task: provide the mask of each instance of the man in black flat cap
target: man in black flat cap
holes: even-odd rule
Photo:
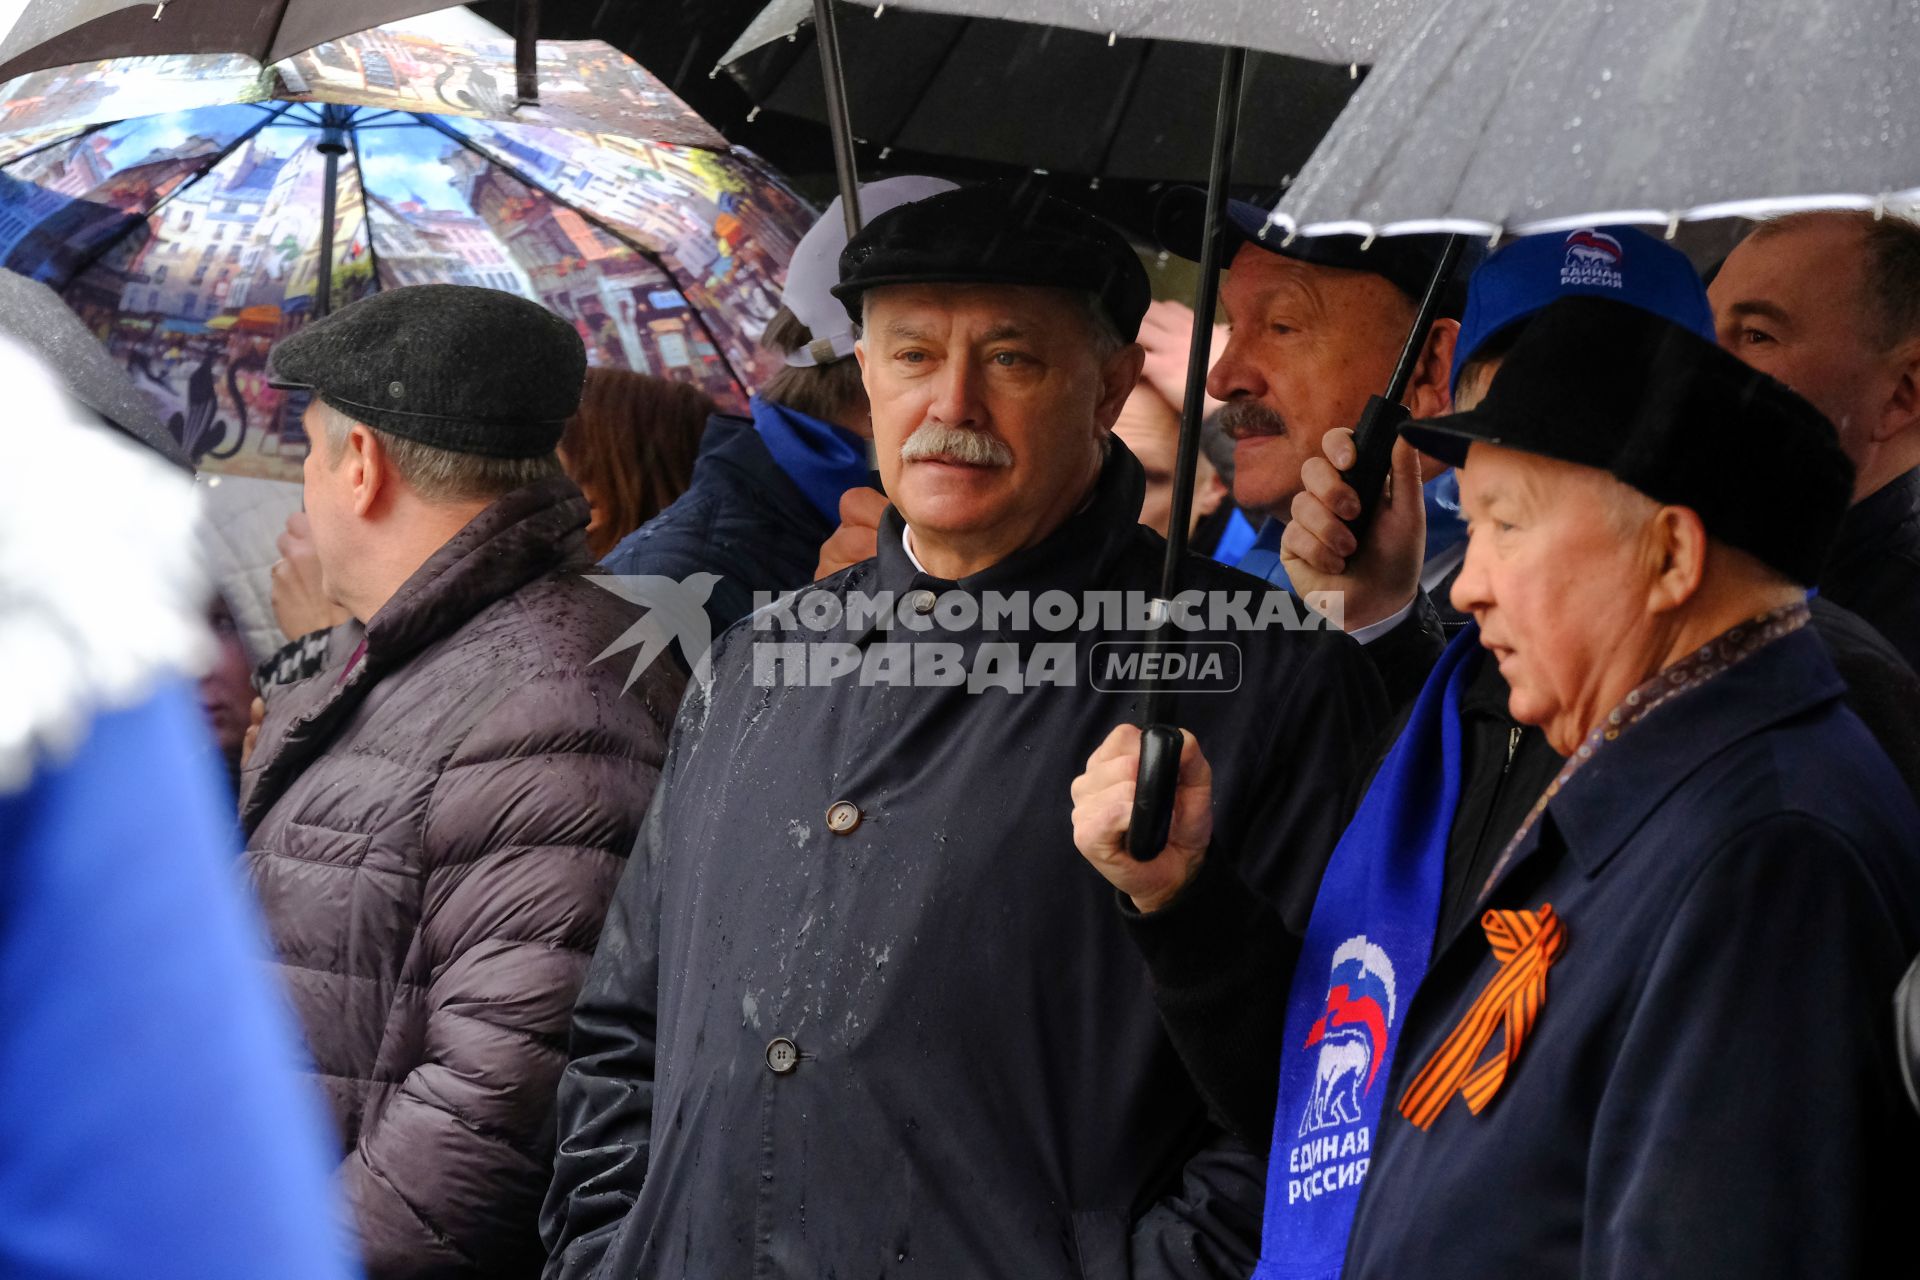
[[[1902,1247],[1920,1178],[1913,1154],[1920,1129],[1901,1098],[1892,994],[1920,938],[1920,813],[1885,755],[1843,701],[1845,686],[1811,626],[1806,596],[1847,510],[1854,475],[1829,423],[1797,395],[1681,326],[1611,299],[1566,298],[1537,313],[1478,408],[1406,428],[1417,448],[1459,466],[1470,544],[1451,598],[1475,623],[1449,650],[1382,774],[1419,762],[1429,776],[1454,777],[1458,745],[1420,740],[1479,660],[1499,663],[1517,719],[1540,728],[1566,763],[1484,878],[1474,914],[1434,926],[1433,895],[1447,814],[1388,814],[1342,838],[1304,941],[1256,903],[1196,914],[1211,860],[1197,802],[1168,856],[1144,867],[1114,856],[1114,778],[1090,775],[1076,785],[1081,851],[1148,912],[1136,923],[1173,1036],[1224,1112],[1246,1114],[1224,1090],[1278,1077],[1264,1262],[1254,1276],[1719,1278],[1878,1275]],[[1347,1047],[1366,1067],[1335,1095],[1377,1115],[1370,1142],[1348,1143],[1353,1116],[1319,1109],[1329,1046]],[[1314,1213],[1352,1166],[1365,1181],[1338,1222]],[[1325,1268],[1301,1269],[1302,1239],[1335,1243]],[[1344,919],[1328,887],[1354,886]],[[1359,949],[1326,946],[1364,927]]]
[[[344,1142],[339,1178],[369,1276],[524,1276],[539,1266],[536,1211],[551,1169],[553,1088],[563,1061],[559,1041],[621,863],[631,848],[653,789],[682,681],[664,662],[638,673],[595,659],[636,620],[633,609],[585,579],[587,504],[553,453],[584,381],[583,345],[568,323],[515,295],[465,286],[418,286],[381,293],[313,324],[275,349],[269,373],[276,385],[311,392],[304,494],[324,589],[358,621],[359,643],[334,644],[330,668],[275,697],[242,780],[246,858],[267,917],[280,968]]]
[[[543,1218],[551,1278],[915,1276],[992,1280],[1245,1275],[1262,1192],[1259,1161],[1212,1124],[1170,1050],[1107,889],[1071,856],[1066,820],[1068,779],[1093,744],[1139,713],[1142,676],[1107,679],[1119,618],[1155,592],[1164,543],[1140,524],[1142,469],[1109,432],[1141,369],[1134,335],[1149,298],[1144,268],[1118,234],[1072,205],[976,187],[936,196],[880,215],[845,249],[837,295],[864,325],[859,350],[890,511],[882,518],[877,554],[738,624],[714,645],[710,688],[689,692],[640,848],[629,862],[575,1014],[560,1102],[560,1154]],[[1276,850],[1325,847],[1344,791],[1385,711],[1377,679],[1356,644],[1330,631],[1255,630],[1207,618],[1191,652],[1236,653],[1232,672],[1181,695],[1186,721],[1212,748],[1216,821],[1227,841],[1258,827]],[[1317,865],[1280,851],[1238,868],[1265,900],[1296,917],[1311,896]],[[1196,556],[1185,585],[1246,610],[1289,599]]]

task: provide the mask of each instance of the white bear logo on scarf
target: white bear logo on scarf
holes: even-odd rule
[[[1383,1060],[1396,1011],[1395,972],[1384,950],[1360,934],[1345,942],[1334,952],[1325,1011],[1310,1029],[1304,1048],[1319,1047],[1312,1094],[1301,1120],[1298,1135],[1355,1123],[1362,1119],[1361,1098],[1372,1089]]]

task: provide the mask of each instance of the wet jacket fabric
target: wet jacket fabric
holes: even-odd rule
[[[688,490],[651,520],[622,540],[601,562],[607,572],[620,575],[656,575],[683,581],[700,572],[720,575],[705,604],[715,637],[752,610],[757,592],[779,593],[811,582],[821,547],[838,522],[825,519],[803,490],[784,472],[751,419],[717,414],[708,420]]]
[[[1214,1115],[1256,1149],[1264,1149],[1271,1137],[1285,1008],[1269,994],[1289,984],[1301,939],[1236,879],[1205,867],[1173,905],[1144,918],[1119,899],[1120,910],[1154,975],[1154,991],[1172,1037]],[[1461,789],[1447,852],[1435,945],[1469,925],[1478,913],[1480,892],[1510,837],[1564,763],[1538,728],[1517,724],[1508,713],[1509,689],[1496,664],[1482,657],[1460,700]],[[1846,685],[1845,704],[1866,726],[1912,794],[1920,801],[1920,681],[1874,628],[1822,596],[1810,601],[1811,626]],[[1422,654],[1402,647],[1393,660],[1409,669],[1381,673],[1390,684],[1407,684]],[[1365,793],[1362,786],[1350,796],[1350,811]],[[1367,648],[1374,657],[1382,641]]]
[[[1389,1109],[1374,1147],[1344,1273],[1347,1277],[1782,1277],[1874,1274],[1867,1260],[1889,1254],[1920,1181],[1912,1155],[1920,1130],[1900,1097],[1893,992],[1920,937],[1920,813],[1885,757],[1841,698],[1843,685],[1812,627],[1775,643],[1641,722],[1585,769],[1551,805],[1483,904],[1491,909],[1551,906],[1567,927],[1567,951],[1548,973],[1546,1003],[1505,1088],[1479,1117],[1457,1100],[1423,1133]],[[1298,942],[1229,877],[1205,871],[1168,911],[1134,921],[1171,1027],[1217,1107],[1243,1126],[1271,1120],[1274,1068],[1258,1061],[1279,1030],[1262,992],[1290,970]],[[1428,975],[1410,1004],[1387,1095],[1395,1101],[1484,987],[1497,966],[1475,919],[1443,928]]]
[[[1039,635],[1075,647],[1076,684],[968,693],[964,687],[770,686],[755,680],[756,647],[814,640],[868,646],[899,635],[840,624],[812,633],[775,614],[731,630],[716,647],[711,696],[688,695],[640,850],[629,864],[577,1009],[560,1100],[560,1155],[543,1218],[551,1280],[850,1276],[1033,1280],[1104,1277],[1244,1276],[1253,1262],[1263,1190],[1262,1161],[1209,1123],[1162,1030],[1107,888],[1071,844],[1069,783],[1113,725],[1138,714],[1136,694],[1098,692],[1087,680],[1093,645],[1117,639],[1099,630]],[[1240,633],[1245,660],[1238,692],[1182,695],[1177,713],[1213,752],[1216,824],[1234,840],[1258,826],[1278,853],[1239,868],[1266,899],[1301,924],[1346,791],[1385,715],[1379,683],[1360,648],[1336,633]],[[820,584],[836,600],[862,593],[1154,590],[1164,542],[1136,523],[1143,486],[1139,465],[1116,443],[1092,502],[1046,540],[955,586],[914,569],[896,512],[883,520],[877,556]],[[1187,586],[1263,594],[1260,582],[1194,557]],[[1034,633],[972,627],[937,633],[972,654],[987,642],[1028,645]]]
[[[594,659],[636,619],[633,607],[584,579],[586,504],[569,480],[555,477],[503,495],[436,552],[369,621],[363,652],[334,646],[330,668],[274,697],[243,782],[248,864],[267,916],[282,978],[304,1025],[314,1071],[331,1101],[346,1153],[338,1171],[372,1277],[528,1275],[540,1265],[535,1218],[552,1160],[552,1098],[568,1014],[623,861],[632,846],[656,780],[680,678],[657,662],[624,695],[628,658]]]
[[[1920,671],[1920,470],[1906,472],[1854,506],[1847,513],[1821,581],[1821,594],[1855,613],[1880,631],[1915,671]]]

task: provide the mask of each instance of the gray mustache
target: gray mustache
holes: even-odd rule
[[[1265,405],[1255,400],[1246,399],[1229,402],[1219,413],[1220,428],[1230,437],[1236,440],[1253,435],[1286,435],[1286,426],[1282,418]]]
[[[901,461],[938,460],[985,467],[1008,468],[1014,464],[1012,452],[1004,442],[985,432],[968,430],[937,422],[927,422],[911,434],[899,449]]]

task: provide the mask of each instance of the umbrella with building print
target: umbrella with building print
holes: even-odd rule
[[[434,281],[499,287],[536,300],[575,323],[593,361],[696,382],[723,404],[739,406],[764,372],[755,340],[777,306],[780,269],[812,215],[803,202],[756,158],[633,134],[536,126],[485,118],[511,104],[488,100],[485,63],[424,54],[387,30],[324,46],[274,70],[272,97],[227,88],[227,102],[124,119],[107,118],[117,99],[89,93],[94,77],[108,77],[123,101],[140,76],[179,83],[183,95],[205,94],[208,77],[186,75],[178,65],[207,59],[156,59],[24,76],[0,95],[0,263],[55,288],[150,396],[196,463],[234,474],[296,479],[306,446],[298,409],[263,379],[267,349],[320,311],[385,288]],[[668,138],[704,137],[712,131],[647,77],[648,96],[618,101],[603,83],[647,74],[598,45],[543,83],[543,119],[566,118],[568,73],[585,87],[581,124],[615,117],[637,130],[652,112]],[[92,100],[81,117],[61,110],[62,97]]]

